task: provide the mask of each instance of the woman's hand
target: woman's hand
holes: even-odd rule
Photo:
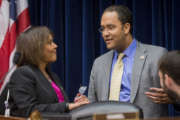
[[[69,106],[69,110],[71,110],[85,104],[89,104],[90,103],[88,99],[85,95],[82,95],[78,93],[74,100],[74,103],[70,103]]]
[[[80,95],[82,94],[78,93],[75,98],[74,100],[75,104],[77,102],[85,101],[89,101],[87,97],[84,95]]]

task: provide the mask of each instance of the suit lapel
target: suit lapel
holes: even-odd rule
[[[34,68],[34,70],[39,79],[38,81],[40,82],[41,86],[46,92],[50,94],[54,97],[55,97],[55,98],[58,102],[58,100],[57,96],[51,84],[46,78],[43,74],[38,68]]]
[[[51,77],[55,83],[60,89],[64,97],[65,101],[68,101],[68,97],[65,92],[65,91],[60,83],[60,81],[57,76],[52,73],[53,72],[49,72],[49,73]]]
[[[140,80],[144,65],[145,61],[147,56],[145,47],[143,47],[143,45],[141,43],[137,42],[137,46],[135,56],[134,58],[134,62],[132,72],[131,87],[131,95],[130,102],[133,103],[137,93],[139,86]]]
[[[111,68],[113,56],[113,50],[112,49],[104,60],[106,61],[102,62],[105,64],[103,66],[105,67],[103,69],[105,74],[104,75],[104,79],[103,84],[104,88],[103,86],[104,89],[102,89],[103,91],[101,92],[105,95],[102,96],[104,96],[104,100],[108,100],[109,98],[108,99],[109,95],[109,82],[110,78]]]

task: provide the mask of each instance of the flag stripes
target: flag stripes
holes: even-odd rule
[[[0,81],[0,89],[4,84],[2,83],[7,83],[7,80],[6,82],[2,81],[3,78],[8,71],[9,67],[10,69],[12,65],[12,59],[14,55],[16,39],[19,34],[27,29],[30,25],[30,21],[28,7],[28,0],[0,0],[0,24],[2,24],[2,27],[0,27]]]

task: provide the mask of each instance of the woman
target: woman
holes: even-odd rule
[[[59,82],[59,78],[55,74],[50,71],[48,67],[50,63],[55,62],[57,58],[56,53],[57,45],[53,41],[53,35],[51,31],[46,27],[34,27],[29,29],[25,32],[20,35],[17,40],[17,52],[21,53],[20,59],[18,62],[18,67],[16,71],[12,74],[9,85],[10,93],[10,98],[11,114],[15,116],[25,116],[25,117],[29,116],[32,111],[37,110],[40,112],[54,112],[61,113],[66,112],[82,105],[89,103],[88,99],[84,96],[79,96],[75,103],[68,103],[68,99],[62,86]]]

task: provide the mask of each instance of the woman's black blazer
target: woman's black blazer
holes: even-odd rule
[[[16,69],[14,73],[12,75],[10,79],[10,83],[9,83],[8,87],[10,91],[10,97],[11,115],[18,116],[25,116],[25,117],[29,116],[32,111],[37,110],[42,113],[45,112],[62,113],[67,111],[67,107],[66,104],[68,101],[67,95],[63,89],[59,79],[56,74],[52,73],[53,72],[48,72],[51,77],[51,78],[61,90],[64,96],[65,100],[65,102],[60,103],[58,102],[58,98],[51,84],[37,67],[29,65],[25,65]]]

